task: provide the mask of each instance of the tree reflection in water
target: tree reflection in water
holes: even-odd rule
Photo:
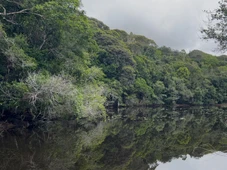
[[[0,151],[0,170],[28,170],[32,169],[39,170],[116,170],[124,169],[133,170],[155,169],[161,161],[163,163],[179,158],[183,160],[187,159],[187,155],[199,158],[206,154],[218,151],[226,152],[227,148],[227,113],[225,109],[216,107],[206,108],[191,107],[191,108],[135,108],[120,110],[118,114],[113,114],[110,120],[103,122],[80,122],[80,124],[73,122],[51,122],[41,129],[14,131],[8,133],[4,133],[1,138]]]

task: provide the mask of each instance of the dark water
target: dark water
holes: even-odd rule
[[[0,170],[154,170],[226,170],[227,164],[227,111],[223,108],[211,107],[213,108],[177,108],[173,109],[159,108],[146,109],[142,108],[122,110],[117,114],[113,114],[108,120],[96,123],[92,122],[85,122],[79,124],[73,121],[67,122],[51,122],[46,126],[38,129],[28,130],[14,130],[3,134],[0,138]]]

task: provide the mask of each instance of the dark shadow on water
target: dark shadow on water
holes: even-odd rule
[[[66,121],[62,122],[58,121],[47,123],[45,127],[41,127],[37,129],[23,130],[15,129],[6,133],[2,133],[0,140],[0,170],[28,170],[32,169],[37,170],[119,170],[123,169],[132,170],[147,170],[151,165],[154,170],[157,161],[168,162],[175,158],[185,159],[184,156],[189,154],[194,157],[199,158],[206,154],[218,151],[226,152],[227,148],[227,112],[225,108],[211,107],[188,107],[162,108],[133,108],[121,109],[116,113],[110,113],[108,119],[99,123],[89,122],[78,123],[74,121]]]

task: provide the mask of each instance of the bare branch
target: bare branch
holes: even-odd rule
[[[25,13],[31,9],[24,9],[19,11],[13,12],[11,12],[7,13],[5,8],[1,5],[4,10],[4,12],[2,13],[0,13],[0,15],[5,16],[7,16],[17,14]]]
[[[32,12],[26,12],[24,13],[32,14],[38,16],[42,18],[44,18],[44,16],[40,14]]]
[[[13,21],[14,20],[9,20],[5,18],[3,19],[10,23],[16,25],[17,25],[19,24]]]
[[[0,7],[4,8],[3,9],[3,13],[0,13],[0,15],[6,15],[6,10],[0,3]]]
[[[31,9],[24,9],[19,11],[11,12],[7,12],[6,8],[1,4],[0,3],[0,7],[3,8],[3,12],[0,13],[0,16],[6,16],[18,14],[26,13],[35,15],[43,18],[43,15],[37,13],[31,12]],[[11,1],[15,3],[17,2]]]
[[[47,39],[47,35],[45,33],[43,40],[43,41],[39,48],[41,50],[44,45],[45,44]]]

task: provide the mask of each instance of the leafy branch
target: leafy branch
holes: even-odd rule
[[[4,9],[3,10],[3,12],[0,12],[0,16],[3,16],[6,21],[11,23],[14,24],[18,24],[14,22],[13,19],[8,19],[5,17],[14,15],[19,14],[31,14],[44,18],[43,15],[42,15],[38,13],[31,12],[31,9],[25,8],[27,9],[18,10],[20,11],[7,12],[6,8],[1,4],[0,3],[0,8]],[[18,5],[20,4],[13,1],[8,1],[11,2],[15,3]]]

